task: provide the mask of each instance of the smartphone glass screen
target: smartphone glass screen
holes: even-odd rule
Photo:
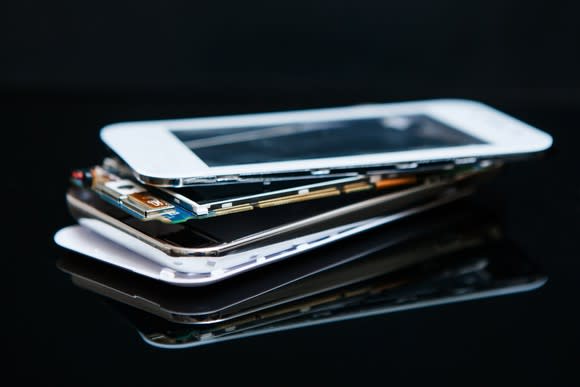
[[[551,137],[543,132],[490,107],[473,101],[459,100],[435,100],[389,104],[369,105],[296,111],[112,124],[102,129],[101,138],[133,171],[141,180],[153,185],[178,187],[213,182],[276,178],[372,170],[376,168],[398,168],[402,165],[422,165],[434,163],[530,154],[546,150],[552,143]]]
[[[215,167],[240,164],[264,163],[361,155],[385,152],[393,152],[481,144],[486,142],[451,126],[424,114],[396,115],[379,118],[368,118],[315,122],[299,122],[277,125],[252,126],[206,130],[192,129],[169,130],[205,163],[211,167]]]

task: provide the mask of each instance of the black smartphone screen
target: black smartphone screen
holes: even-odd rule
[[[298,122],[278,125],[245,127],[205,130],[176,130],[170,131],[210,167],[244,164],[302,160],[311,159],[362,155],[377,153],[392,152],[478,144],[486,144],[482,140],[467,134],[426,115],[417,114],[319,122]]]

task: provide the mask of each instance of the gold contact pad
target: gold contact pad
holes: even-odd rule
[[[250,204],[245,204],[236,206],[220,208],[213,210],[215,215],[222,215],[251,210],[257,207],[260,208],[264,208],[293,203],[315,199],[339,195],[340,191],[335,188],[326,189],[302,194],[297,194],[271,199],[264,200],[259,202],[254,205]]]
[[[373,188],[373,185],[365,182],[357,182],[359,183],[354,183],[343,185],[342,190],[343,192],[348,194],[349,193],[363,191]]]
[[[417,182],[416,176],[410,176],[406,177],[384,179],[374,183],[374,185],[366,182],[360,182],[344,185],[340,190],[337,188],[330,188],[299,194],[295,194],[276,198],[268,199],[260,201],[254,205],[248,204],[216,209],[213,212],[217,215],[222,215],[251,210],[256,207],[261,208],[266,208],[275,206],[295,203],[315,199],[340,195],[341,191],[346,194],[368,190],[374,187],[380,189],[402,185],[412,184]]]
[[[213,210],[214,214],[217,215],[222,215],[240,212],[246,211],[253,210],[254,207],[250,204],[243,204],[245,205],[240,205],[236,206],[221,208]]]
[[[335,188],[330,188],[302,194],[291,195],[279,198],[263,200],[258,202],[256,206],[260,208],[264,208],[293,203],[309,200],[340,195],[340,191]]]

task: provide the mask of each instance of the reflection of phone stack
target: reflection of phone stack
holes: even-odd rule
[[[67,199],[71,212],[81,226],[137,254],[142,259],[130,259],[108,254],[90,244],[86,232],[71,227],[57,234],[57,242],[109,263],[174,285],[189,286],[209,284],[258,267],[273,263],[430,209],[466,196],[510,158],[539,152],[550,146],[551,140],[548,135],[486,106],[474,102],[445,100],[226,117],[117,124],[104,128],[100,136],[116,154],[98,166],[73,172]],[[85,248],[79,248],[76,239],[86,240]]]

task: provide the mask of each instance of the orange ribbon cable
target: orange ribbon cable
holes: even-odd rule
[[[404,185],[407,185],[417,183],[417,177],[413,175],[409,176],[384,179],[375,182],[375,186],[377,190],[388,188]]]

